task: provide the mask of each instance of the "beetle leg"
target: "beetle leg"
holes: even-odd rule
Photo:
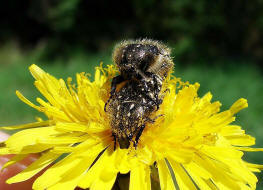
[[[147,117],[145,121],[149,122],[150,123],[154,123],[155,122],[157,118],[164,116],[164,114],[159,114],[161,115],[158,115],[152,119],[152,118]]]
[[[112,133],[112,135],[114,139],[114,150],[116,150],[116,143],[117,139],[116,138],[116,134]]]
[[[140,138],[145,127],[145,124],[142,124],[137,134],[136,135],[134,144],[135,150],[138,144],[139,138]]]
[[[117,85],[124,81],[124,78],[120,75],[117,76],[112,79],[111,86],[111,88],[110,97],[105,104],[104,109],[105,113],[107,110],[106,108],[109,102],[115,94]]]

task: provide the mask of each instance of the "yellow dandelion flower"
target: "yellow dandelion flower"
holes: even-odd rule
[[[33,64],[29,69],[35,79],[35,85],[46,99],[37,98],[38,105],[34,104],[17,91],[17,96],[25,103],[43,113],[49,118],[45,121],[39,120],[34,123],[16,126],[2,127],[7,130],[23,129],[13,135],[0,145],[0,154],[17,154],[4,167],[14,164],[32,153],[41,153],[40,157],[25,170],[7,180],[7,183],[15,183],[27,180],[51,164],[55,163],[35,180],[33,190],[69,190],[79,187],[84,189],[89,188],[93,190],[110,190],[113,186],[118,174],[130,174],[129,190],[150,190],[153,180],[158,181],[162,190],[178,189],[183,190],[212,190],[216,189],[225,190],[230,189],[234,190],[241,189],[248,190],[256,188],[257,179],[253,172],[259,172],[262,166],[246,162],[242,158],[244,151],[261,151],[263,150],[249,147],[255,144],[255,139],[244,132],[239,125],[230,124],[235,120],[234,114],[247,106],[247,100],[239,99],[226,111],[220,112],[220,102],[211,102],[212,96],[210,92],[202,97],[198,97],[197,92],[200,84],[193,84],[183,83],[178,78],[168,79],[165,84],[170,90],[166,95],[158,111],[154,114],[163,116],[158,118],[155,122],[147,125],[141,137],[137,148],[121,149],[117,147],[115,151],[109,118],[104,110],[105,103],[109,97],[110,87],[110,81],[117,73],[113,66],[108,66],[105,70],[101,67],[96,68],[95,78],[92,83],[84,73],[76,74],[77,86],[71,84],[72,78],[68,79],[67,83],[61,79],[56,79]],[[58,159],[61,155],[66,155],[63,159]]]

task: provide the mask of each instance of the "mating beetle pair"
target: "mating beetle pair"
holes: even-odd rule
[[[164,80],[173,67],[173,62],[170,56],[170,51],[166,46],[159,42],[146,39],[143,40],[125,41],[117,45],[113,53],[113,61],[117,66],[121,74],[112,79],[110,98],[105,105],[105,111],[109,113],[111,121],[112,134],[114,138],[114,150],[116,147],[116,142],[118,141],[121,148],[127,148],[130,146],[130,142],[133,141],[135,149],[136,148],[140,137],[145,127],[148,122],[153,123],[156,118],[151,118],[151,114],[159,109],[159,107],[163,99],[160,95],[161,88]],[[116,89],[117,85],[124,82],[124,84],[118,92]]]

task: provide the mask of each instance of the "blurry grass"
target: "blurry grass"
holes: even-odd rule
[[[34,121],[34,116],[44,116],[31,108],[20,101],[15,94],[15,90],[19,90],[28,98],[34,102],[35,98],[40,95],[33,85],[33,79],[28,71],[28,66],[34,63],[38,65],[49,73],[59,78],[65,79],[69,76],[74,78],[75,73],[84,71],[90,73],[94,73],[94,67],[99,65],[102,60],[105,64],[111,64],[111,53],[101,53],[96,55],[81,51],[72,52],[69,60],[54,60],[54,62],[37,61],[39,56],[39,52],[23,53],[19,52],[15,46],[11,45],[1,49],[0,50],[0,126],[25,123]],[[263,116],[263,103],[262,99],[263,91],[263,76],[259,69],[254,64],[229,61],[223,66],[221,64],[208,66],[208,64],[200,64],[184,66],[179,64],[175,65],[175,75],[182,78],[185,82],[187,80],[192,83],[197,82],[201,83],[199,95],[202,96],[209,91],[214,95],[212,100],[216,101],[219,100],[222,104],[222,110],[228,109],[235,101],[242,97],[248,100],[249,107],[237,114],[236,123],[242,126],[246,131],[257,139],[257,147],[263,147]],[[263,153],[247,153],[244,158],[255,163],[263,163]],[[262,178],[263,177],[260,173],[259,178],[260,182],[257,189],[263,189]]]

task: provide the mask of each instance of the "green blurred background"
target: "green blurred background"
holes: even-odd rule
[[[199,93],[200,97],[210,90],[214,95],[214,99],[223,102],[222,110],[228,109],[236,100],[242,97],[248,99],[249,107],[237,114],[236,123],[242,126],[250,134],[257,138],[257,147],[263,147],[263,96],[263,69],[262,65],[263,57],[263,0],[248,1],[244,0],[216,0],[212,1],[206,0],[143,0],[126,1],[78,0],[43,0],[33,1],[28,0],[20,1],[10,0],[0,2],[0,125],[7,125],[24,123],[34,121],[34,117],[41,115],[21,102],[15,95],[15,89],[19,90],[32,101],[40,94],[34,89],[33,80],[28,70],[28,66],[34,63],[40,66],[48,72],[60,78],[74,77],[74,73],[83,71],[93,73],[95,67],[102,61],[106,64],[112,64],[111,57],[111,52],[116,42],[126,39],[142,38],[146,37],[163,41],[172,49],[175,65],[175,75],[191,82],[199,82],[201,85]],[[249,153],[244,158],[255,163],[263,163],[263,153]],[[262,174],[259,174],[259,185],[257,189],[263,189]]]

